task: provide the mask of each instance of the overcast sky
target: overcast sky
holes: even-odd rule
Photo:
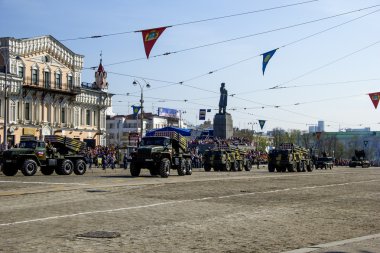
[[[212,109],[212,113],[207,113],[206,118],[212,120],[218,108],[220,82],[225,82],[229,94],[227,112],[232,114],[234,126],[258,130],[257,120],[267,120],[264,131],[276,128],[305,130],[319,120],[324,120],[327,132],[341,129],[370,127],[374,130],[380,131],[380,107],[376,111],[367,93],[380,91],[380,2],[373,0],[320,0],[283,8],[167,28],[153,47],[150,59],[146,59],[141,33],[122,33],[133,31],[172,25],[248,12],[304,2],[308,0],[195,0],[189,1],[155,0],[111,0],[107,1],[87,0],[0,0],[1,37],[25,38],[46,35],[52,35],[73,51],[84,56],[83,82],[94,82],[94,71],[88,68],[99,65],[101,50],[103,54],[103,63],[108,74],[109,92],[116,94],[113,98],[113,111],[118,114],[131,114],[131,106],[139,104],[140,88],[132,85],[135,76],[143,78],[150,83],[151,89],[144,89],[145,112],[156,112],[159,106],[183,111],[182,117],[195,125],[203,122],[198,120],[199,109]],[[269,63],[263,77],[262,70],[262,53],[279,48]],[[73,40],[68,39],[116,33],[122,34],[93,39]],[[168,56],[151,57],[177,51],[182,51]],[[331,17],[317,22],[310,21]],[[224,42],[209,46],[204,46],[217,42]],[[338,15],[352,11],[349,15]],[[354,10],[372,7],[361,11]],[[279,28],[295,26],[287,29]]]

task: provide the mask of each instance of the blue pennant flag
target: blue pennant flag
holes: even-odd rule
[[[263,57],[262,70],[264,76],[264,74],[265,70],[268,63],[277,50],[278,49],[274,49],[274,50],[267,52],[263,54],[262,53]]]
[[[258,120],[259,122],[259,126],[260,124],[261,130],[262,130],[266,122],[266,120]]]
[[[140,110],[141,106],[136,106],[132,105],[133,113],[133,115],[136,119],[137,117],[137,116]]]

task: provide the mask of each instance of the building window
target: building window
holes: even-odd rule
[[[62,89],[62,82],[61,73],[57,72],[55,74],[55,82],[56,88],[61,89]]]
[[[44,73],[44,87],[48,89],[50,88],[50,72],[46,71]]]
[[[61,108],[61,123],[66,123],[66,119],[65,121],[66,118],[66,114],[65,116],[66,111],[65,108]]]
[[[86,125],[91,125],[91,111],[90,110],[86,110]]]
[[[36,69],[32,69],[32,84],[37,85],[38,85],[38,70]]]
[[[67,80],[68,87],[71,89],[73,88],[73,79],[72,75],[68,75]]]
[[[30,120],[30,103],[25,103],[25,120]]]
[[[114,126],[111,122],[109,125],[110,130],[111,129],[115,128],[114,127]]]
[[[23,66],[19,66],[18,69],[18,75],[20,78],[24,78],[24,67]]]

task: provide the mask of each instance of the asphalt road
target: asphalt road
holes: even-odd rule
[[[347,168],[341,167],[326,171],[316,170],[310,173],[268,173],[264,167],[247,172],[205,172],[199,169],[194,170],[193,175],[181,177],[175,174],[166,179],[149,176],[148,171],[143,171],[143,177],[132,178],[127,170],[94,169],[81,176],[45,176],[39,173],[28,178],[19,173],[13,177],[0,176],[0,252],[8,253],[21,252],[240,252],[380,252],[380,168]]]

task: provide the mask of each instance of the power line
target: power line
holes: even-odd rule
[[[308,1],[300,2],[292,4],[284,5],[268,8],[256,10],[245,12],[233,14],[222,16],[204,19],[193,21],[186,22],[163,26],[156,26],[159,27],[171,27],[187,25],[204,22],[206,22],[223,19],[235,17],[240,16],[257,13],[269,11],[296,6],[310,3],[320,1],[318,0],[310,0]],[[86,36],[74,38],[64,39],[59,41],[70,41],[77,40],[92,39],[96,39],[104,37],[108,37],[112,36],[128,34],[136,32],[138,32],[145,29],[138,29],[140,30],[128,31],[98,35]]]
[[[253,37],[266,34],[284,30],[293,28],[326,20],[358,12],[379,7],[380,5],[375,5],[367,7],[358,9],[330,16],[313,20],[295,24],[265,31],[233,38],[221,41],[210,43],[192,47],[171,52],[168,52],[156,55],[150,56],[150,58],[155,58],[184,52],[217,45],[239,40]],[[300,42],[309,38],[341,26],[377,12],[380,10],[377,10],[356,18],[335,26],[329,28],[308,36],[295,41],[291,42],[280,47],[281,48]],[[110,66],[142,60],[146,60],[145,56],[140,58],[138,58],[107,64],[103,66]],[[262,54],[255,56],[242,61],[245,61],[262,55]],[[90,69],[94,69],[96,67],[90,67]]]

